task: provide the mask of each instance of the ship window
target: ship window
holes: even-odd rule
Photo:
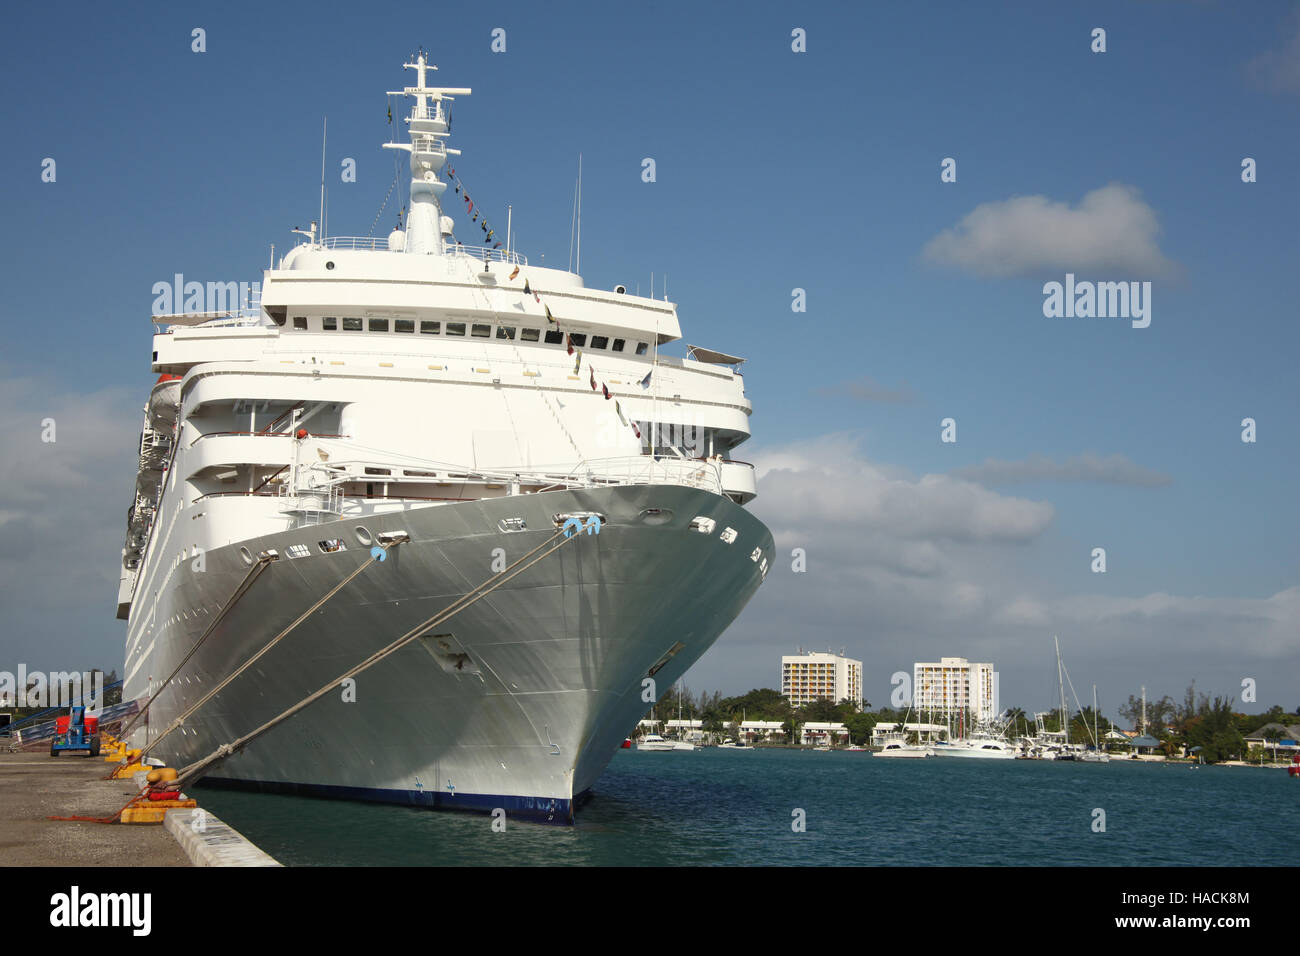
[[[432,321],[422,320],[420,323],[420,332],[423,334],[439,334],[440,326],[440,321]]]
[[[329,539],[318,542],[318,546],[323,553],[332,553],[346,550],[346,546],[342,539]]]
[[[591,340],[591,347],[595,349],[603,349],[607,348],[609,340],[607,336],[593,336]]]
[[[290,558],[298,558],[305,557],[310,555],[310,550],[306,545],[300,544],[292,544],[287,546],[286,551]]]
[[[563,334],[557,330],[547,330],[545,336],[545,342],[548,344],[561,344],[563,341]]]
[[[344,331],[362,331],[363,327],[362,319],[358,317],[344,317],[342,321]]]
[[[322,317],[322,330],[331,331],[337,330],[338,326],[337,317],[328,316],[326,317]]]
[[[499,339],[513,340],[515,337],[516,328],[514,327],[498,326],[496,336]]]
[[[389,319],[381,319],[371,318],[368,323],[370,332],[385,332],[389,331]]]
[[[575,346],[580,347],[585,347],[587,340],[587,336],[583,333],[571,333],[570,338]]]
[[[303,316],[295,316],[293,319],[293,329],[306,330],[307,328],[307,318]]]
[[[648,349],[648,343],[638,342],[636,350],[636,355],[641,356],[646,354]]]
[[[485,324],[473,324],[471,330],[471,335],[474,337],[490,337],[491,329],[489,325]]]
[[[625,345],[625,340],[615,338],[612,344],[612,350],[618,352],[623,352]]]
[[[394,331],[400,333],[414,333],[414,319],[396,319],[394,322]]]
[[[465,323],[454,323],[448,322],[446,328],[446,334],[452,336],[465,336]]]
[[[522,329],[520,336],[521,340],[525,342],[537,342],[540,338],[540,329]]]
[[[380,475],[387,476],[392,474],[390,469],[375,467],[365,467],[364,472],[368,475]]]

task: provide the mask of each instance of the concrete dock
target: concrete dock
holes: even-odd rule
[[[125,867],[191,866],[191,859],[163,825],[131,825],[47,820],[49,815],[110,817],[139,792],[131,780],[103,780],[113,766],[104,760],[67,753],[53,759],[46,753],[0,753],[0,866],[102,866]]]

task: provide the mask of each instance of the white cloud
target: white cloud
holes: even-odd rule
[[[1288,93],[1300,93],[1300,10],[1295,10],[1285,22],[1282,29],[1288,37],[1280,49],[1266,51],[1253,58],[1247,65],[1247,71],[1254,81],[1273,92]]]
[[[848,521],[862,529],[903,541],[1022,542],[1034,538],[1046,528],[1054,514],[1050,504],[999,495],[973,483],[946,475],[930,474],[914,480],[873,465],[858,455],[856,439],[847,435],[834,435],[759,455],[755,463],[761,485],[762,512],[777,508],[784,519],[794,525],[833,527]]]
[[[1034,455],[1019,461],[988,459],[981,463],[956,469],[950,474],[956,477],[987,484],[1007,484],[1038,481],[1065,481],[1103,483],[1154,487],[1172,484],[1170,476],[1134,463],[1124,455],[1118,454],[1103,457],[1089,453],[1069,457],[1059,462],[1042,455]]]
[[[1032,277],[1057,276],[1065,273],[1125,275],[1148,279],[1173,274],[1177,267],[1158,249],[1159,224],[1154,210],[1142,200],[1136,187],[1113,183],[1087,193],[1076,207],[1041,195],[1017,197],[978,205],[955,226],[944,231],[924,245],[923,256],[932,262],[984,277]]]

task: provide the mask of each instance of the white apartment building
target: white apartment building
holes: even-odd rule
[[[918,662],[914,664],[913,687],[913,707],[918,713],[945,714],[968,710],[976,721],[992,721],[997,715],[995,671],[993,663],[972,663],[962,657],[944,657],[938,662]]]
[[[828,698],[836,703],[846,698],[862,706],[862,662],[831,653],[806,652],[782,657],[782,693],[796,708],[820,698]]]

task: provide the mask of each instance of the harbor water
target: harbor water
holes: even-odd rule
[[[859,752],[819,752],[781,749],[744,751],[711,748],[689,752],[618,751],[572,828],[506,821],[504,833],[485,815],[439,812],[395,806],[196,788],[200,802],[285,865],[559,865],[704,866],[713,865],[1236,866],[1291,865],[1290,823],[1300,785],[1281,770],[1154,763],[1081,764],[1015,760],[890,760]]]

